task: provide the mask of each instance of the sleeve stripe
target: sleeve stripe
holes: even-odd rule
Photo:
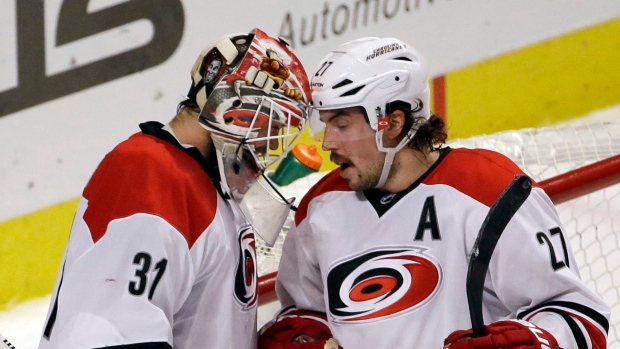
[[[520,319],[526,317],[530,314],[537,311],[541,310],[542,308],[565,308],[581,314],[595,322],[604,330],[606,334],[609,332],[609,321],[605,316],[590,308],[581,304],[576,303],[572,302],[562,301],[553,301],[551,302],[543,303],[538,306],[519,313],[517,316]],[[545,309],[545,311],[550,311],[547,309]]]
[[[588,342],[585,337],[581,328],[573,318],[569,315],[563,312],[556,309],[546,309],[545,312],[552,312],[557,314],[561,316],[565,320],[569,327],[577,344],[577,348],[588,348],[589,346]]]

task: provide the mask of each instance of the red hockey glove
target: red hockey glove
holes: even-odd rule
[[[515,349],[561,349],[557,343],[556,339],[547,331],[538,327],[531,323],[520,320],[507,320],[495,322],[485,327],[487,334],[479,337],[471,337],[473,330],[459,330],[454,332],[447,337],[444,342],[444,349],[492,349],[496,348]]]
[[[340,348],[336,340],[332,338],[332,334],[326,323],[324,315],[313,312],[297,310],[296,309],[280,315],[273,321],[265,325],[259,332],[258,345],[258,349],[336,349]]]

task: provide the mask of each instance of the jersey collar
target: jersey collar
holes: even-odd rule
[[[143,134],[149,135],[170,143],[191,157],[198,162],[206,173],[208,174],[217,190],[224,199],[229,197],[222,191],[220,183],[220,174],[216,163],[210,164],[202,155],[198,149],[192,146],[190,147],[186,147],[179,142],[176,137],[164,129],[164,125],[162,123],[155,121],[148,121],[150,122],[141,123],[139,126]]]
[[[446,147],[439,150],[440,154],[436,162],[419,178],[406,189],[397,193],[387,193],[374,188],[364,190],[363,193],[366,198],[376,211],[379,217],[382,216],[401,199],[420,185],[435,169],[445,158],[450,153],[451,149],[450,147]]]

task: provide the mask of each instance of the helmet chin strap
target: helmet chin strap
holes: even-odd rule
[[[383,166],[382,172],[380,178],[378,182],[374,188],[381,188],[386,184],[396,153],[406,146],[411,139],[415,133],[415,131],[411,130],[407,133],[406,137],[403,138],[396,147],[390,148],[383,146],[383,130],[381,130],[376,132],[375,137],[377,147],[379,151],[386,153]]]

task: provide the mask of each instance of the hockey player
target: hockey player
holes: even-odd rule
[[[484,286],[483,311],[486,336],[472,338],[466,292],[466,279],[469,258],[478,232],[491,206],[513,179],[523,173],[511,160],[495,152],[481,149],[452,149],[444,145],[446,134],[443,121],[430,112],[427,62],[408,44],[393,38],[363,38],[339,46],[323,60],[311,80],[313,105],[318,111],[318,119],[310,118],[310,129],[321,137],[323,149],[331,152],[331,160],[340,166],[312,187],[299,205],[294,224],[285,240],[275,288],[283,308],[276,318],[260,330],[259,348],[321,348],[333,346],[325,340],[333,336],[344,349],[417,348],[567,348],[605,348],[610,314],[609,307],[582,282],[564,230],[550,199],[535,182],[527,199],[507,225],[491,259]]]
[[[285,42],[256,29],[249,33],[228,35],[203,51],[191,71],[192,84],[186,100],[180,103],[175,117],[166,126],[154,121],[140,124],[140,131],[118,145],[103,159],[85,188],[77,211],[40,342],[40,348],[256,348],[257,277],[254,232],[261,233],[261,227],[249,225],[252,220],[239,203],[251,186],[269,165],[284,155],[301,130],[306,120],[310,89],[304,68]],[[261,65],[264,60],[280,74],[275,80]],[[289,202],[282,202],[283,209],[288,209]]]

